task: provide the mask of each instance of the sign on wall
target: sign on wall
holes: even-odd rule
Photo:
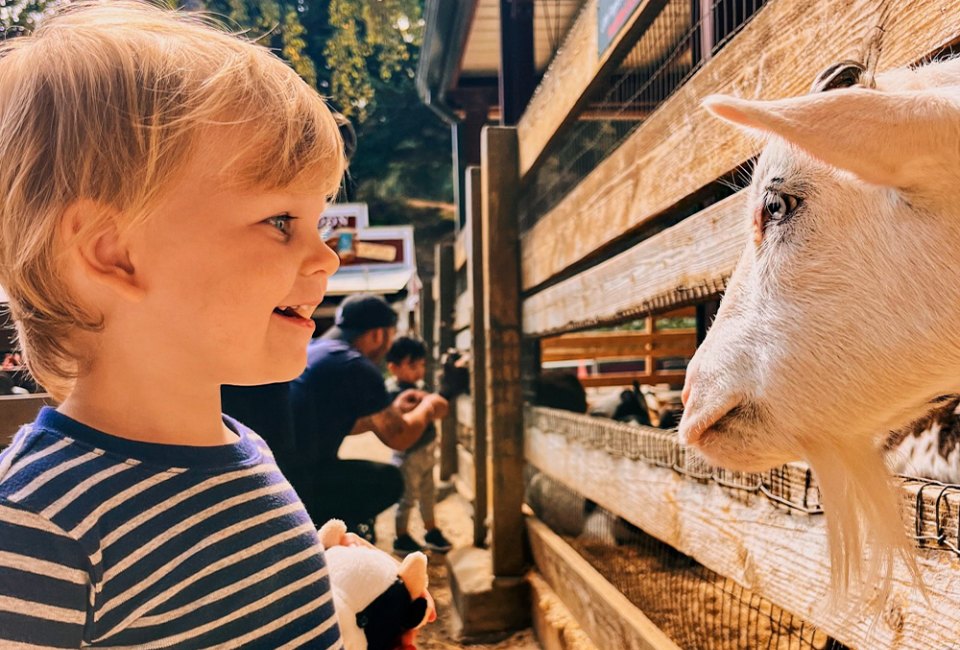
[[[641,0],[598,0],[598,54],[602,55],[611,44],[641,4]]]

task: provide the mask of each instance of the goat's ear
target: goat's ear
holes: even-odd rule
[[[960,163],[956,157],[960,146],[960,91],[956,88],[903,92],[883,92],[858,88],[850,88],[774,101],[753,101],[714,95],[703,100],[705,108],[719,117],[742,126],[778,136],[831,165],[853,173],[867,182],[909,190],[954,183]]]

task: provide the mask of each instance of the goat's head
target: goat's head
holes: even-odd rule
[[[680,438],[720,466],[758,471],[791,459],[807,458],[820,481],[827,510],[837,588],[861,569],[857,562],[868,528],[879,549],[870,570],[890,561],[893,549],[905,550],[905,539],[878,448],[877,436],[919,416],[935,396],[958,389],[960,298],[960,203],[956,196],[960,172],[960,59],[878,75],[875,89],[852,87],[776,101],[749,101],[725,97],[709,97],[705,106],[721,118],[766,135],[770,139],[756,163],[746,202],[752,237],[730,281],[715,322],[689,368],[684,393],[686,408],[680,427]]]

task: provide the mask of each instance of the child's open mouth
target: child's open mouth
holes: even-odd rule
[[[273,312],[288,322],[301,326],[312,327],[315,325],[311,317],[314,310],[313,305],[296,305],[294,306],[282,306],[274,308]]]

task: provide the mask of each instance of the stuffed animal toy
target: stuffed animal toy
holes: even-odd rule
[[[428,577],[426,556],[419,552],[408,555],[401,563],[386,553],[364,543],[357,544],[348,537],[344,522],[335,519],[329,521],[319,529],[319,538],[325,549],[325,555],[330,577],[332,594],[345,650],[396,650],[403,647],[401,639],[405,632],[423,626],[433,614],[428,608],[426,597]]]

